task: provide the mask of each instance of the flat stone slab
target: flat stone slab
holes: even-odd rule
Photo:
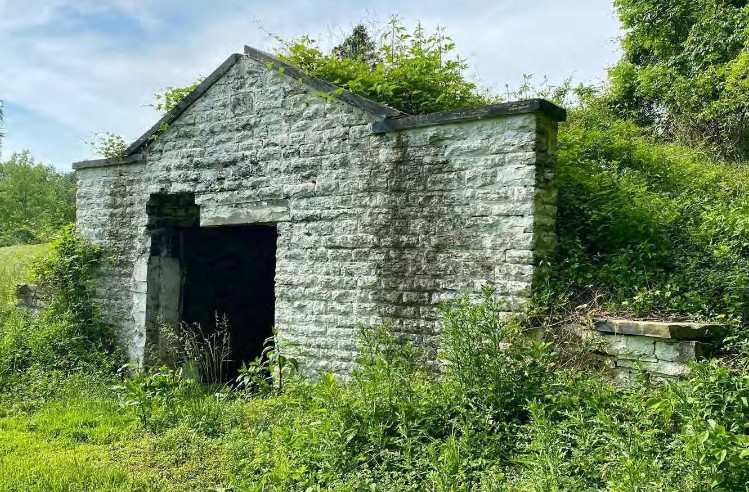
[[[728,329],[725,325],[710,323],[642,321],[610,319],[599,319],[594,321],[595,329],[602,333],[640,336],[679,340],[711,340],[718,339],[727,335]]]

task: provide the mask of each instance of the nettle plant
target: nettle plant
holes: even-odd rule
[[[455,44],[442,28],[429,34],[420,24],[411,32],[395,17],[372,38],[364,25],[356,26],[351,35],[329,52],[324,52],[317,41],[306,35],[290,42],[277,38],[281,45],[276,54],[283,60],[298,67],[303,71],[382,104],[388,105],[410,114],[417,114],[482,105],[488,102],[490,98],[480,92],[476,85],[465,77],[467,62],[455,54]]]

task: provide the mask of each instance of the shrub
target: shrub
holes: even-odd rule
[[[54,243],[50,254],[38,260],[32,267],[42,290],[50,294],[45,301],[47,306],[37,318],[17,310],[12,310],[0,323],[0,382],[13,383],[15,376],[35,366],[67,373],[78,371],[112,371],[120,364],[121,356],[115,345],[113,330],[101,318],[93,298],[94,281],[97,267],[104,259],[104,250],[100,247],[89,243],[77,235],[72,227],[65,227]]]
[[[546,344],[526,334],[517,320],[502,320],[504,306],[495,299],[490,288],[484,288],[482,302],[474,303],[466,296],[442,308],[442,346],[441,357],[446,364],[443,373],[446,384],[452,387],[451,392],[461,397],[466,403],[498,419],[511,420],[523,420],[527,414],[529,402],[541,396],[543,392],[543,384],[553,366],[553,355]]]
[[[700,150],[657,141],[635,125],[614,115],[603,95],[596,92],[584,94],[578,107],[571,110],[568,123],[560,127],[558,229],[560,241],[549,286],[536,293],[543,304],[593,307],[639,315],[687,316],[734,320],[745,323],[749,298],[749,253],[748,200],[749,172],[746,167],[727,164]]]
[[[453,54],[455,46],[451,38],[440,29],[430,35],[419,25],[410,33],[397,18],[392,18],[388,25],[380,33],[378,42],[370,41],[364,26],[357,26],[352,35],[330,53],[324,53],[313,39],[305,36],[293,42],[284,44],[279,53],[281,58],[306,72],[375,101],[401,110],[410,114],[416,114],[481,105],[487,100],[477,89],[476,85],[465,78],[466,62]]]

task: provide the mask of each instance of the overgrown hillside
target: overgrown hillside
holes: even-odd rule
[[[651,131],[619,117],[613,111],[605,93],[584,95],[579,105],[573,108],[560,133],[558,230],[560,242],[548,288],[538,293],[539,304],[568,310],[581,306],[626,313],[630,315],[729,319],[745,326],[749,314],[749,166],[741,162],[730,162],[714,156],[708,148],[663,141],[652,135]]]

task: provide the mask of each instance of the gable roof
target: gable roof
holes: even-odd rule
[[[231,54],[224,62],[172,108],[172,109],[159,119],[153,126],[126,148],[123,154],[126,157],[136,154],[143,150],[153,136],[157,134],[164,125],[168,125],[179,117],[186,109],[206,92],[212,86],[231,68],[240,60],[241,55],[237,54]]]
[[[168,125],[179,117],[186,109],[206,92],[231,68],[244,56],[240,54],[232,54],[226,60],[147,131],[126,148],[123,156],[130,156],[141,152],[147,145],[153,135],[157,134],[164,125]],[[282,73],[321,92],[332,92],[341,88],[321,79],[308,75],[289,64],[267,53],[245,45],[244,55],[258,62],[268,65]],[[393,117],[405,115],[401,111],[382,105],[368,99],[345,90],[335,98],[339,99],[374,115],[384,117]]]
[[[375,133],[380,133],[413,127],[459,122],[511,114],[542,112],[555,121],[563,121],[567,118],[565,110],[543,99],[534,99],[530,100],[413,116],[358,95],[319,78],[310,75],[266,52],[245,45],[243,54],[232,54],[216,69],[162,117],[148,130],[125,149],[122,157],[88,160],[73,163],[73,169],[80,169],[110,165],[118,165],[138,162],[142,160],[142,153],[154,136],[165,126],[173,122],[198,99],[204,94],[230,69],[244,56],[266,65],[306,85],[319,92],[330,93],[336,91],[335,98],[381,118],[380,122],[373,123],[372,128]]]

